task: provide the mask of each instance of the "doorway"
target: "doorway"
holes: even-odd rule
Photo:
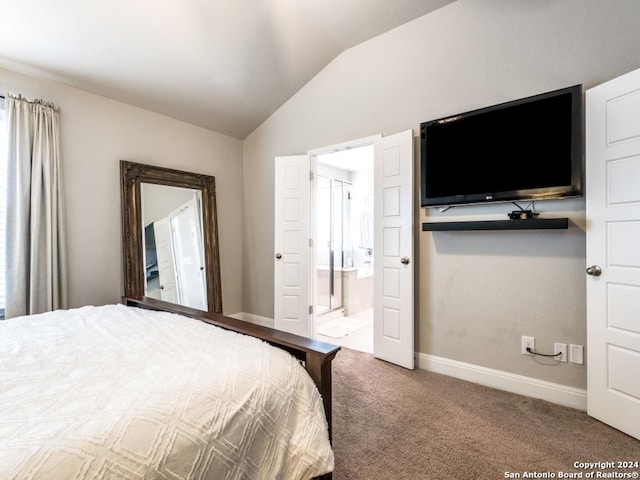
[[[320,340],[373,354],[374,290],[374,148],[372,144],[315,155],[315,267],[315,326],[314,337]]]
[[[375,245],[372,252],[371,269],[362,268],[361,276],[370,276],[373,284],[373,356],[408,369],[415,367],[414,347],[415,343],[413,238],[414,234],[414,195],[413,191],[414,145],[413,130],[409,130],[385,136],[379,135],[332,147],[314,150],[301,155],[275,157],[274,200],[274,325],[276,329],[311,338],[318,338],[316,323],[320,324],[314,311],[316,303],[315,256],[316,225],[315,218],[317,156],[368,146],[373,150],[373,201],[368,205],[375,206],[372,227]],[[332,337],[329,343],[347,346],[345,339],[355,338],[352,333],[343,337]],[[343,288],[343,300],[352,294]],[[357,193],[353,192],[352,202],[358,199]],[[348,318],[356,316],[344,311]],[[353,247],[354,255],[360,251]],[[370,346],[361,350],[371,351]],[[345,169],[342,161],[338,166]]]

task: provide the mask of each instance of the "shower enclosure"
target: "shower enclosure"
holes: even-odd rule
[[[316,281],[317,297],[316,311],[318,315],[338,309],[343,306],[342,278],[342,268],[353,266],[350,220],[351,212],[350,203],[352,183],[321,175],[317,175],[316,234]]]

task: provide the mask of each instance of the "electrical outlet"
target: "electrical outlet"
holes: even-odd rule
[[[534,337],[522,336],[521,339],[521,353],[524,355],[532,355],[534,354],[528,352],[527,349],[528,348],[532,351],[536,350],[535,349],[535,339]]]
[[[567,344],[561,343],[554,343],[554,355],[559,355],[555,357],[555,360],[561,362],[567,362]]]

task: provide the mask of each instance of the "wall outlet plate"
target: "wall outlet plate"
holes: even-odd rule
[[[554,343],[554,355],[561,354],[557,356],[555,358],[555,360],[561,362],[567,362],[567,344],[561,343]]]
[[[533,351],[535,350],[535,337],[523,336],[521,338],[521,353],[524,355],[532,355],[534,354],[528,352],[527,349],[528,348]]]
[[[584,346],[580,345],[571,344],[569,352],[569,362],[577,364],[584,364]]]

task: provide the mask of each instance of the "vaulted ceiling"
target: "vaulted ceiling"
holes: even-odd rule
[[[454,0],[181,0],[19,0],[2,9],[0,33],[0,66],[35,77],[48,79],[131,104],[241,139],[247,136],[315,75],[344,50],[448,4]]]

